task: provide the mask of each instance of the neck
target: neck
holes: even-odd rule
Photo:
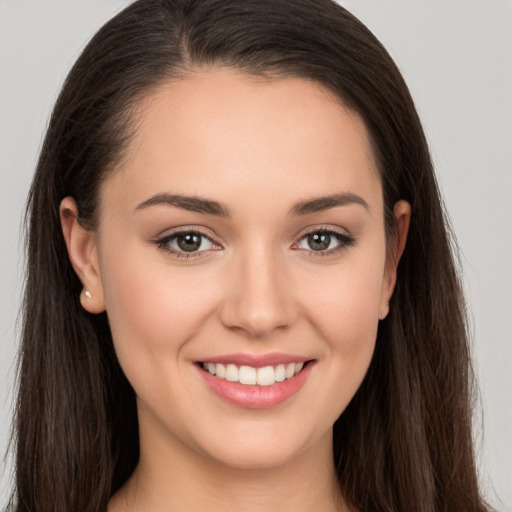
[[[332,437],[330,433],[317,443],[294,458],[276,467],[267,468],[236,468],[228,466],[203,454],[193,451],[179,444],[170,446],[151,446],[152,442],[141,437],[141,458],[133,475],[112,500],[109,506],[109,512],[158,512],[207,510],[211,512],[234,510],[241,512],[281,512],[286,509],[298,512],[340,512],[348,511],[341,497],[332,459]]]

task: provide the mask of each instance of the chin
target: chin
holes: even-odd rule
[[[290,430],[281,428],[276,432],[272,432],[272,429],[265,429],[262,425],[259,429],[257,424],[245,432],[238,432],[219,442],[216,438],[208,447],[203,444],[201,451],[208,457],[228,467],[239,469],[254,470],[276,468],[281,467],[302,456],[315,442],[310,436],[304,433],[297,433],[298,435],[290,435]],[[254,432],[255,428],[260,432]],[[331,436],[325,438],[330,440]]]
[[[259,470],[276,468],[281,467],[293,460],[298,455],[296,452],[292,453],[276,452],[271,450],[265,451],[256,451],[251,448],[246,451],[242,450],[237,452],[221,453],[215,455],[215,459],[224,466],[241,470]]]

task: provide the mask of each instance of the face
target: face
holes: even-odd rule
[[[87,265],[78,272],[93,298],[82,298],[84,307],[94,312],[106,308],[119,361],[137,396],[141,441],[155,446],[173,446],[234,467],[264,467],[280,465],[322,444],[330,446],[332,426],[359,388],[373,354],[379,317],[385,316],[394,283],[395,259],[387,257],[381,183],[363,122],[319,85],[292,78],[264,82],[223,69],[195,74],[188,79],[167,84],[143,102],[136,135],[127,158],[101,187],[99,227],[87,244]]]

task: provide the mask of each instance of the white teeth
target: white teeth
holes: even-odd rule
[[[226,370],[225,366],[222,364],[216,364],[216,375],[221,378],[225,378],[225,374]]]
[[[275,369],[275,381],[278,382],[284,381],[286,377],[285,372],[285,365],[283,364],[279,364]]]
[[[285,371],[285,377],[288,379],[294,376],[295,372],[295,363],[291,363],[287,365]]]
[[[237,366],[233,364],[229,364],[226,366],[225,373],[225,379],[232,382],[238,382],[239,380],[239,371]]]
[[[262,367],[257,369],[257,384],[261,386],[268,386],[274,384],[276,380],[275,377],[275,370],[271,365],[266,367]]]
[[[304,363],[298,363],[280,364],[274,367],[270,366],[256,368],[244,365],[239,367],[233,364],[207,363],[202,363],[203,369],[211,374],[223,379],[233,382],[238,382],[245,385],[249,385],[270,386],[277,382],[281,382],[291,378],[302,370]]]
[[[239,372],[239,382],[242,384],[251,385],[255,385],[256,383],[256,373],[257,373],[255,368],[247,366],[241,366]]]

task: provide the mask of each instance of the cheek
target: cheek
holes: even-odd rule
[[[371,276],[367,274],[345,275],[337,281],[333,280],[332,287],[325,293],[322,302],[319,296],[315,311],[316,327],[325,342],[326,348],[326,364],[323,372],[326,378],[326,383],[324,399],[325,409],[329,411],[328,424],[332,425],[349,404],[359,388],[366,374],[374,353],[378,324],[378,310],[380,286],[379,274],[378,270]]]
[[[310,289],[315,291],[310,296],[308,301],[312,322],[316,324],[317,328],[326,334],[326,338],[333,341],[343,340],[343,344],[347,344],[347,348],[358,344],[362,338],[371,338],[376,332],[378,321],[378,313],[382,288],[383,270],[383,265],[364,265],[360,264],[338,269],[338,271],[332,274],[319,287],[320,279],[311,285]]]
[[[346,407],[361,384],[373,356],[378,326],[378,316],[384,269],[384,257],[373,257],[361,257],[349,258],[328,275],[318,276],[307,285],[310,291],[306,309],[309,320],[325,343],[328,365],[327,371],[331,376],[330,382],[332,386],[330,397],[338,406],[340,412]],[[385,249],[376,246],[374,255],[384,254]]]
[[[206,286],[203,278],[199,274],[178,272],[171,266],[148,262],[147,250],[126,251],[127,256],[117,254],[113,251],[105,257],[102,263],[106,270],[103,281],[107,313],[117,353],[122,365],[131,364],[131,360],[140,366],[146,361],[158,364],[158,358],[175,358],[182,345],[193,336],[209,314],[215,300],[211,292],[211,287]]]

